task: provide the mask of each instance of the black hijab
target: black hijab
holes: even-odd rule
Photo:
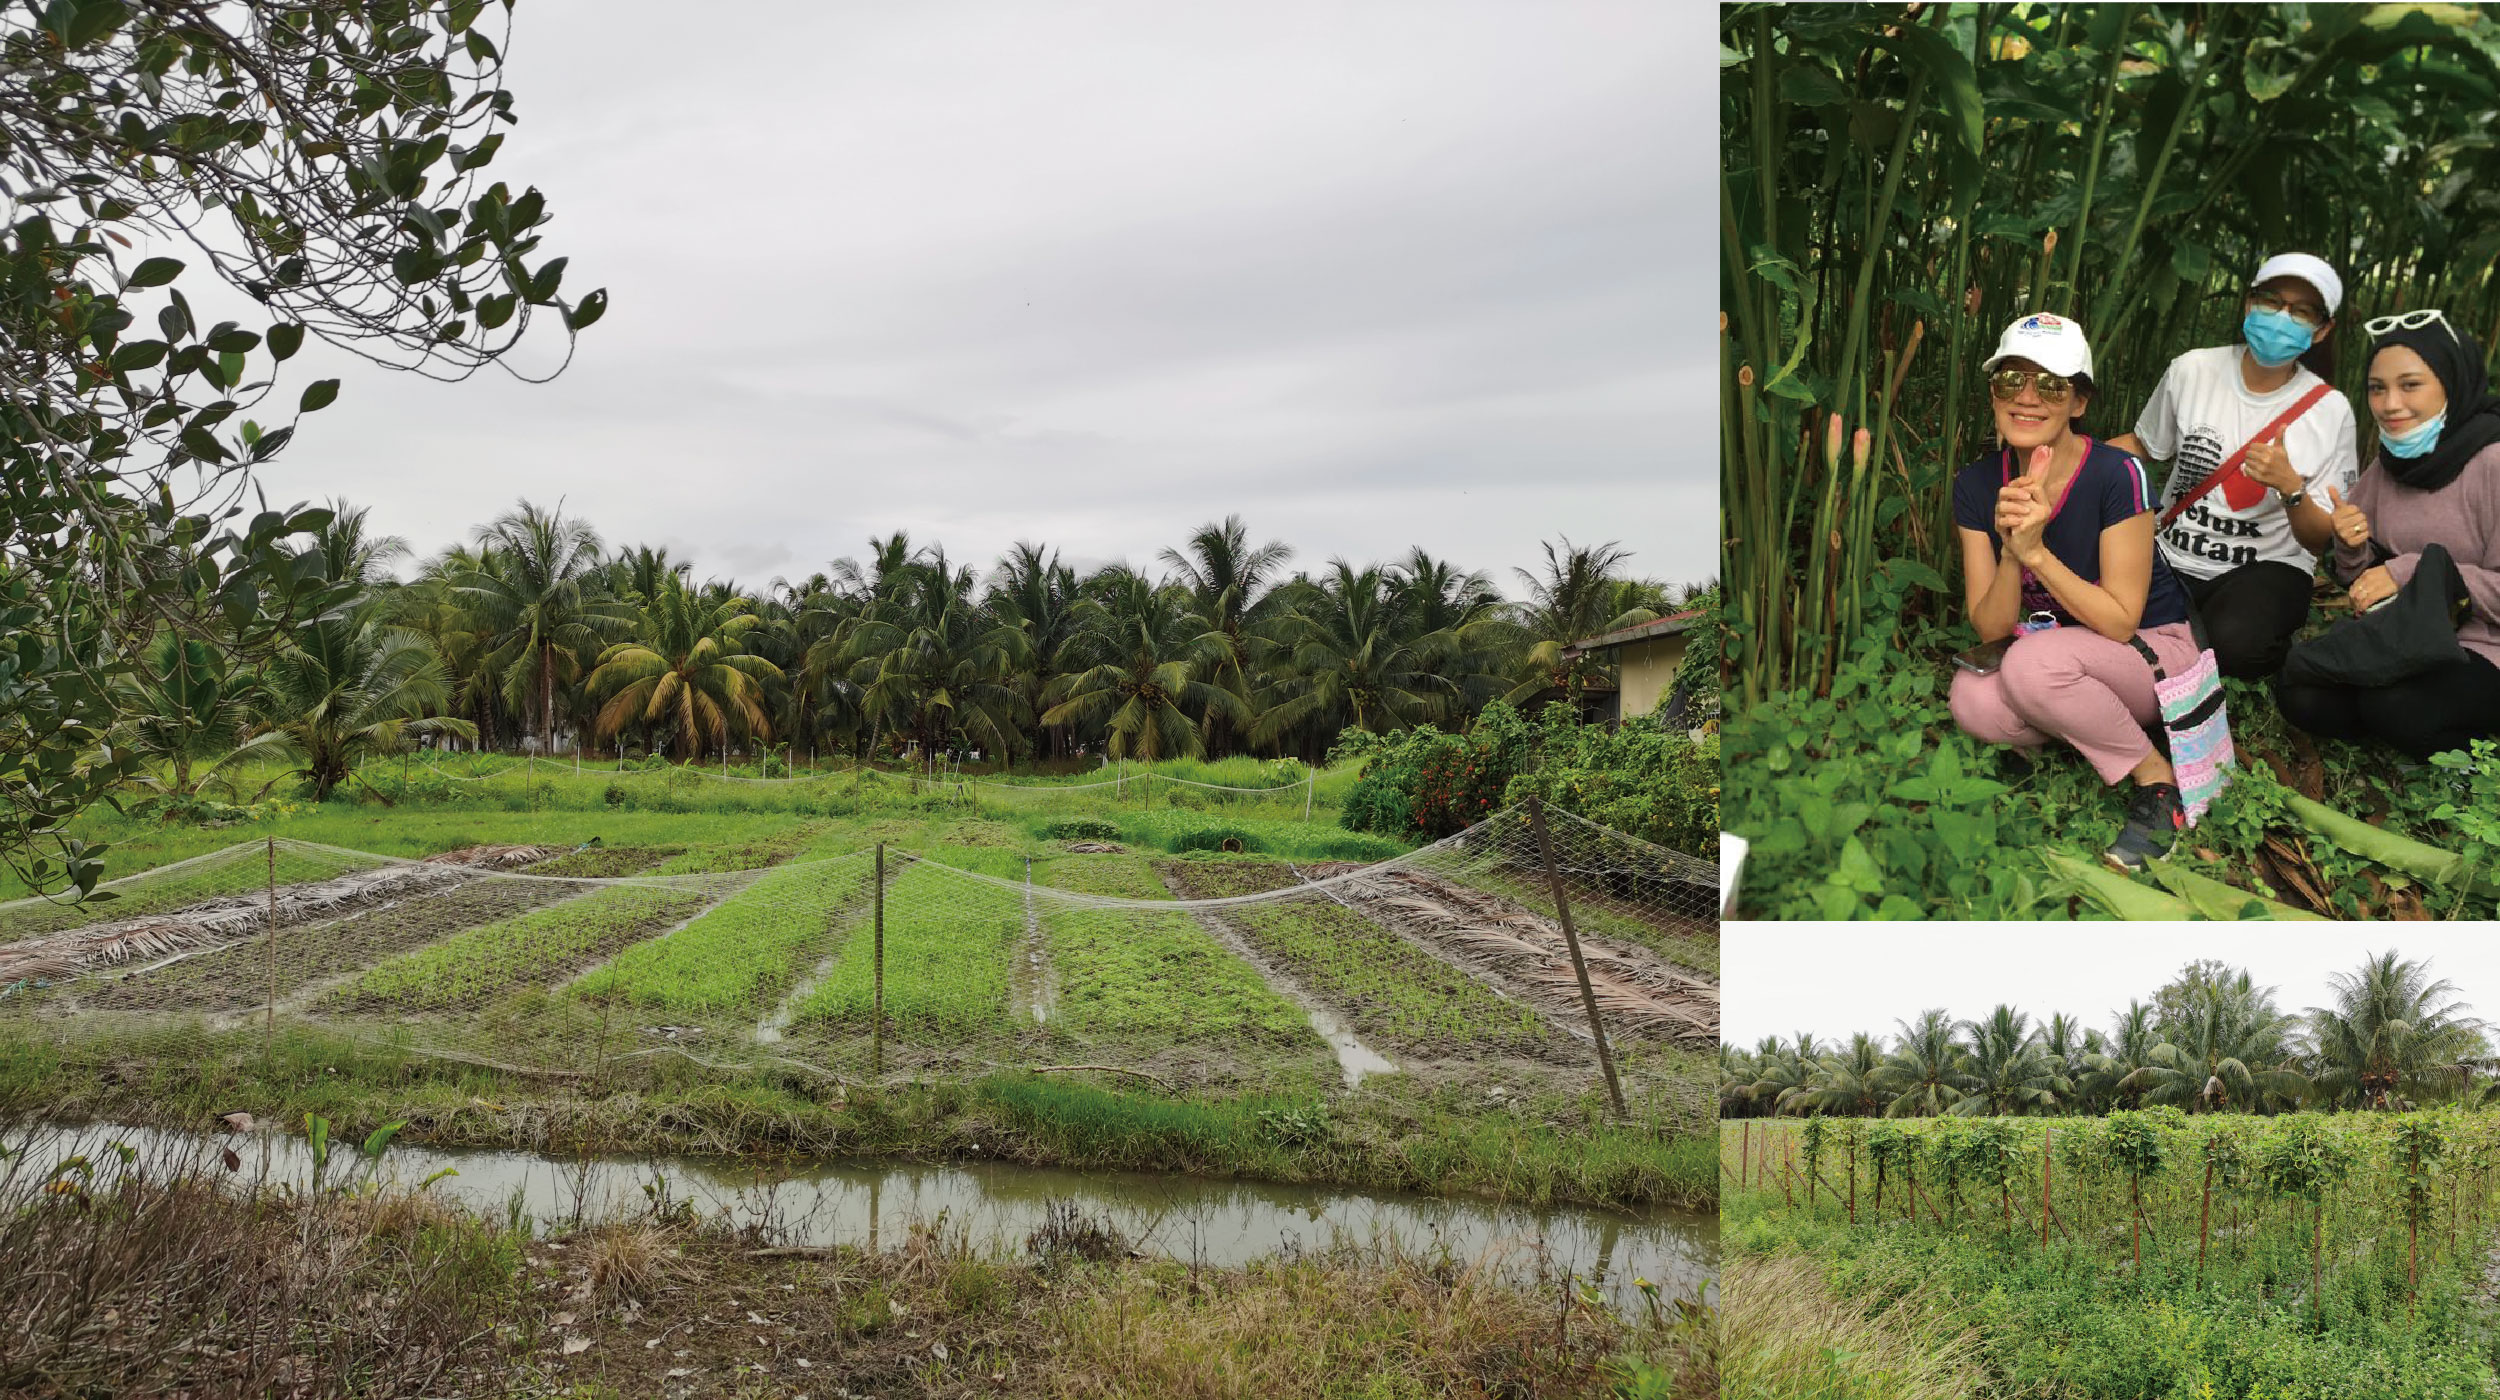
[[[2381,349],[2399,345],[2417,353],[2442,384],[2447,396],[2444,424],[2437,445],[2429,452],[2409,460],[2381,449],[2377,464],[2397,482],[2414,490],[2436,491],[2455,479],[2473,456],[2500,440],[2500,399],[2492,394],[2482,346],[2468,333],[2443,320],[2412,328],[2396,327],[2372,340],[2372,363]]]

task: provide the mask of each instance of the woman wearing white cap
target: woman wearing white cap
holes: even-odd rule
[[[2113,445],[2146,458],[2173,462],[2164,488],[2160,546],[2192,596],[2223,675],[2260,679],[2279,670],[2293,635],[2307,617],[2318,556],[2332,540],[2327,491],[2350,492],[2357,474],[2354,412],[2344,397],[2333,392],[2333,318],[2343,294],[2339,277],[2323,260],[2301,252],[2267,258],[2254,275],[2244,303],[2241,344],[2191,350],[2171,362],[2131,433],[2112,438]]]
[[[2082,329],[2068,318],[2039,313],[2014,322],[1985,364],[1998,434],[2006,446],[1961,469],[1953,483],[1953,508],[1963,560],[1968,612],[1983,645],[1961,658],[1950,692],[1951,711],[1961,729],[1984,741],[2035,749],[2057,739],[2081,751],[2106,783],[2133,782],[2123,828],[2107,857],[2130,870],[2169,845],[2185,818],[2170,760],[2146,730],[2160,720],[2154,664],[2181,674],[2199,660],[2184,589],[2155,546],[2154,499],[2144,467],[2133,455],[2080,434],[2076,426],[2093,393],[2091,354]]]

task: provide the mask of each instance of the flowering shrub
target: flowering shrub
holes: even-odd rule
[[[1489,705],[1464,734],[1447,734],[1429,724],[1382,740],[1367,736],[1368,759],[1340,817],[1347,829],[1421,840],[1436,840],[1461,830],[1502,805],[1504,789],[1529,756],[1528,726],[1509,705]]]

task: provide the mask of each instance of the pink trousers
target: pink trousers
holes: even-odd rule
[[[2152,669],[2134,648],[2079,626],[2067,626],[2019,637],[2006,652],[2000,669],[1986,677],[1956,669],[1949,696],[1950,710],[1959,728],[1982,741],[2034,748],[2059,739],[2079,750],[2109,785],[2119,783],[2155,748],[2147,730],[2161,718]],[[2198,654],[2190,626],[2185,622],[2144,629],[2139,635],[2173,676],[2194,664]]]

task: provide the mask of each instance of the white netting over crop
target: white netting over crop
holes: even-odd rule
[[[1716,867],[1567,816],[1509,810],[1441,843],[1377,864],[1303,863],[1219,850],[1174,857],[1092,838],[1034,848],[805,850],[799,838],[713,851],[478,846],[414,862],[292,841],[255,841],[114,882],[111,902],[0,904],[0,1018],[81,1029],[184,1018],[210,1029],[308,1023],[382,1043],[545,1075],[599,1078],[633,1059],[661,1054],[729,1068],[783,1065],[844,1082],[1083,1066],[1175,1087],[1283,1088],[1392,1070],[1487,1091],[1557,1089],[1619,1098],[1632,1118],[1690,1120],[1709,1111],[1690,1054],[1717,1040]]]

